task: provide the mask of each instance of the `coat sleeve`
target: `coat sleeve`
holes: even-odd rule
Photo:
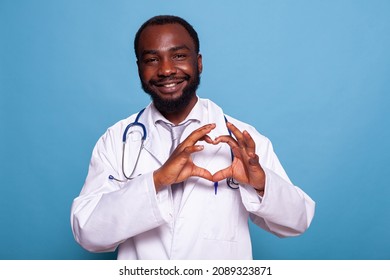
[[[80,194],[73,202],[71,210],[71,227],[76,240],[84,249],[94,252],[114,251],[120,243],[136,235],[157,227],[167,222],[169,216],[163,212],[164,204],[169,200],[156,196],[152,172],[137,177],[124,183],[120,183],[109,179],[109,175],[119,176],[118,172],[121,168],[121,153],[120,148],[122,144],[119,137],[111,130],[101,137],[94,148],[86,180]]]
[[[259,197],[254,189],[250,186],[242,186],[240,190],[243,203],[250,215],[251,220],[260,227],[280,237],[295,236],[304,232],[309,226],[313,218],[315,209],[315,202],[303,191],[298,187],[293,185],[279,161],[268,138],[264,137],[252,128],[247,128],[256,142],[256,151],[260,159],[260,163],[264,170],[266,177],[264,197]]]

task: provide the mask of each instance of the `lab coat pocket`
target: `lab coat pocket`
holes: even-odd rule
[[[209,196],[207,203],[207,207],[205,207],[204,223],[202,229],[203,238],[215,240],[236,241],[238,233],[238,223],[240,207],[239,192],[240,191],[232,189],[227,186],[225,180],[224,183],[219,185],[217,194]]]

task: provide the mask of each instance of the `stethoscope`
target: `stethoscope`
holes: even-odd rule
[[[111,180],[114,180],[120,182],[125,182],[134,179],[133,175],[138,164],[141,152],[144,146],[144,142],[147,136],[147,131],[145,125],[139,121],[140,116],[141,116],[145,109],[144,107],[137,115],[134,121],[127,126],[124,131],[122,138],[122,161],[121,159],[122,167],[122,172],[126,180],[122,180],[115,178],[112,174],[107,177]],[[133,132],[127,132],[133,127],[138,127],[142,128],[142,133],[141,144],[137,156],[135,163],[130,175],[127,175],[125,171],[125,152],[126,148],[127,136]],[[227,186],[232,189],[239,189],[239,183],[235,181],[232,177],[226,179]],[[218,182],[214,182],[214,186],[215,194],[217,194]],[[231,159],[233,163],[234,157],[233,152],[231,149]],[[232,136],[231,130],[227,128],[230,136]],[[225,122],[227,122],[226,116],[224,116]]]

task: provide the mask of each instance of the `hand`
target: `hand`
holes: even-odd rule
[[[233,134],[237,140],[228,135],[217,137],[213,142],[214,144],[223,143],[227,143],[230,147],[233,153],[234,157],[232,164],[228,167],[217,172],[213,176],[213,181],[216,182],[231,177],[236,181],[242,184],[245,184],[254,187],[258,194],[262,196],[264,195],[265,181],[265,174],[259,162],[259,158],[255,151],[255,143],[250,134],[246,131],[242,132],[232,124],[228,122],[227,127]]]
[[[199,128],[191,133],[183,142],[179,144],[169,158],[160,168],[155,171],[153,175],[155,187],[157,192],[161,187],[181,182],[192,176],[196,176],[204,178],[211,181],[213,180],[212,174],[206,169],[197,166],[192,162],[191,154],[203,150],[203,145],[194,145],[199,141],[205,141],[208,143],[213,144],[214,142],[207,134],[217,126],[214,124],[209,124]]]

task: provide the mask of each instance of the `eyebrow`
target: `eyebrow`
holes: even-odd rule
[[[179,45],[181,46],[176,46],[169,49],[168,51],[170,52],[174,52],[176,51],[185,49],[186,50],[190,50],[190,48],[188,46],[184,45]],[[146,55],[151,54],[151,55],[158,54],[159,51],[155,50],[151,49],[153,50],[144,50],[141,55],[142,56]]]

